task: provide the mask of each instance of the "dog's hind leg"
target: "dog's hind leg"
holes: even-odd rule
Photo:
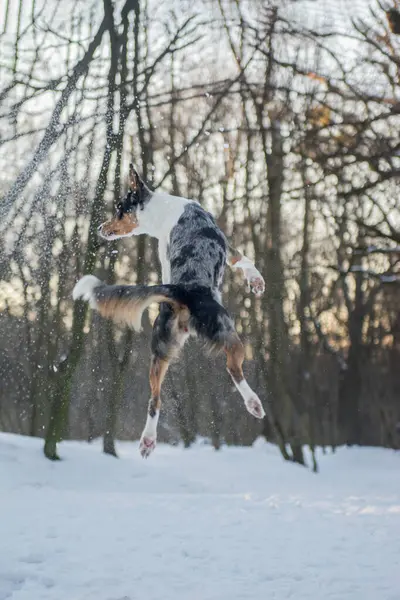
[[[209,296],[201,297],[199,302],[191,305],[191,321],[200,338],[204,340],[211,351],[225,351],[227,358],[227,369],[237,389],[241,395],[248,411],[257,418],[261,419],[266,415],[261,402],[256,393],[252,390],[244,377],[242,367],[244,359],[244,350],[243,345],[236,331],[233,320],[223,306],[213,298]]]
[[[154,325],[152,340],[152,354],[149,379],[150,379],[151,396],[148,407],[148,411],[146,423],[141,437],[139,449],[142,456],[147,458],[155,448],[157,436],[157,428],[161,405],[161,386],[168,369],[171,360],[177,357],[188,336],[188,332],[185,323],[185,318],[184,314],[175,312],[168,304],[162,304],[160,313]]]
[[[147,419],[140,441],[139,449],[142,456],[147,458],[155,448],[157,436],[157,428],[161,405],[161,400],[160,396],[162,383],[169,366],[169,361],[153,355],[151,360],[150,375],[149,374],[151,393],[151,397],[149,401]]]
[[[244,350],[243,345],[235,331],[225,346],[225,350],[227,358],[227,369],[237,389],[241,395],[248,411],[255,417],[261,419],[266,415],[261,402],[256,393],[252,390],[244,377],[242,366],[244,359]]]

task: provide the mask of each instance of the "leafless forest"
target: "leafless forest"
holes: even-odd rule
[[[161,277],[154,241],[142,236],[105,244],[95,233],[126,189],[129,160],[133,160],[150,186],[198,200],[213,213],[232,244],[253,259],[266,280],[266,294],[258,299],[248,292],[241,276],[226,272],[223,303],[234,316],[247,351],[246,375],[268,410],[261,424],[248,415],[225,370],[223,359],[207,357],[193,339],[166,378],[159,440],[188,445],[201,436],[218,448],[222,444],[251,444],[259,434],[278,444],[285,459],[303,463],[303,447],[334,447],[342,443],[400,447],[400,1],[365,2],[236,0],[65,0],[4,0],[0,7],[0,429],[46,438],[45,455],[55,459],[57,441],[66,438],[92,439],[102,435],[106,452],[115,454],[114,439],[138,439],[144,423],[149,393],[148,378],[150,331],[156,312],[148,312],[141,335],[116,327],[71,298],[72,287],[83,273],[92,273],[109,282],[154,283]]]

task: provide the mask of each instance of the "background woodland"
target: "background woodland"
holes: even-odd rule
[[[278,444],[284,458],[304,463],[304,447],[334,447],[342,443],[400,447],[400,5],[396,2],[350,2],[208,0],[165,2],[146,0],[5,0],[0,9],[0,429],[46,438],[45,455],[55,459],[57,442],[65,437],[91,440],[102,435],[106,452],[115,454],[114,439],[138,439],[144,423],[149,393],[150,330],[157,312],[150,311],[141,334],[116,327],[71,298],[72,287],[83,273],[92,273],[109,282],[156,283],[160,277],[155,241],[142,237],[107,243],[97,237],[97,226],[110,215],[127,186],[128,162],[133,160],[150,187],[199,200],[215,217],[232,244],[253,259],[266,280],[266,293],[260,300],[249,293],[241,276],[226,270],[223,302],[234,317],[247,351],[246,375],[267,408],[267,418],[260,424],[248,415],[225,370],[223,359],[204,356],[195,340],[187,344],[180,360],[170,371],[165,382],[159,440],[190,446],[199,436],[218,449],[222,443],[250,445],[259,434]]]

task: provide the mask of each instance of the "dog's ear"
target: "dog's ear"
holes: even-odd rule
[[[135,169],[133,164],[131,163],[130,162],[129,169],[129,185],[130,189],[134,192],[139,192],[140,190],[140,185],[141,181],[143,183],[139,175]]]

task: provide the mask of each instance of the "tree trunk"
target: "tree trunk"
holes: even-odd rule
[[[57,443],[64,437],[67,426],[70,395],[72,380],[73,375],[77,366],[83,350],[84,336],[83,330],[87,311],[87,304],[81,300],[74,303],[73,329],[71,347],[69,355],[59,366],[57,379],[53,391],[49,424],[45,440],[44,451],[45,456],[51,460],[58,460],[57,449]]]
[[[301,252],[300,289],[300,294],[298,314],[300,325],[300,353],[298,362],[297,379],[297,388],[298,392],[297,403],[297,410],[302,412],[303,418],[304,433],[308,436],[308,442],[313,458],[313,471],[317,472],[317,465],[315,455],[314,419],[313,412],[315,415],[315,400],[313,396],[311,343],[309,327],[309,320],[307,317],[309,310],[310,299],[309,264],[309,244],[311,221],[311,211],[310,209],[311,197],[307,183],[306,168],[303,164],[302,177],[303,175],[304,197],[303,240]]]
[[[362,289],[363,279],[363,273],[359,271],[355,273],[356,285],[355,298],[354,305],[348,317],[349,345],[347,364],[347,369],[341,371],[339,385],[338,410],[338,420],[340,432],[344,438],[344,442],[349,445],[357,444],[361,444],[362,437],[361,422],[359,413],[360,409],[359,405],[361,392],[362,380],[361,368],[364,351],[362,341],[362,333],[365,315],[365,306],[363,300],[363,293]],[[356,257],[355,266],[361,266],[361,258]]]
[[[301,464],[305,464],[301,443],[297,436],[300,423],[286,385],[288,372],[288,336],[284,316],[283,301],[285,296],[283,270],[281,254],[281,197],[283,185],[283,139],[278,120],[271,119],[271,152],[266,152],[266,143],[264,147],[269,191],[267,221],[267,258],[266,267],[268,284],[267,289],[267,301],[269,321],[270,343],[269,379],[271,392],[274,402],[278,402],[283,408],[283,426],[286,432],[285,438],[289,440],[292,451],[292,460]]]
[[[124,370],[119,369],[117,374],[114,388],[111,394],[109,394],[106,404],[105,432],[103,438],[103,453],[112,455],[112,456],[117,457],[117,453],[115,447],[115,434],[118,411],[122,398],[124,390]]]
[[[112,4],[104,3],[106,14],[104,20],[110,35],[111,60],[108,77],[107,124],[105,146],[102,164],[94,196],[89,227],[87,246],[84,267],[84,274],[91,274],[95,267],[98,245],[97,226],[104,209],[104,198],[112,154],[117,146],[122,140],[114,134],[113,125],[115,99],[114,95],[118,73],[118,67],[120,40],[116,34]],[[87,303],[78,300],[74,305],[71,349],[59,372],[58,380],[56,384],[51,406],[50,420],[45,442],[44,451],[46,457],[52,460],[58,459],[56,448],[57,442],[61,440],[67,427],[71,384],[74,373],[84,348],[84,335],[83,331],[88,307]]]

